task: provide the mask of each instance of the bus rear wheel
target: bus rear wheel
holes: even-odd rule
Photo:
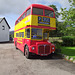
[[[29,51],[28,46],[26,46],[25,49],[24,53],[25,51],[25,56],[28,60],[31,56],[31,53]]]
[[[15,48],[18,49],[17,46],[17,42],[15,42]]]

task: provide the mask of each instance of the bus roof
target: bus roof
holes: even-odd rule
[[[16,21],[20,18],[22,14],[28,10],[30,8],[34,8],[32,7],[38,8],[45,9],[49,10],[54,11],[54,9],[48,6],[43,5],[39,4],[31,4],[19,17]]]
[[[32,4],[25,10],[27,10],[32,7],[33,9],[33,7],[45,9],[54,11],[54,9],[48,6],[43,5],[39,4]]]

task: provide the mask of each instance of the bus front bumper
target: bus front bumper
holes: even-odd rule
[[[46,56],[50,54],[55,52],[55,46],[52,44],[36,44],[38,45],[34,45],[30,46],[30,52],[33,53],[34,53],[41,56]]]

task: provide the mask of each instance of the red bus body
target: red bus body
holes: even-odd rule
[[[33,4],[29,6],[23,13],[16,21],[15,23],[14,36],[14,45],[23,52],[25,51],[25,48],[27,44],[30,53],[32,53],[42,56],[46,56],[50,54],[55,52],[55,46],[51,43],[49,42],[49,38],[45,39],[43,39],[44,33],[47,33],[45,32],[49,33],[49,31],[54,30],[56,29],[55,20],[55,14],[53,8],[46,6],[38,4]],[[33,8],[38,8],[43,9],[43,15],[39,15],[33,14]],[[32,35],[32,30],[36,30],[36,29],[39,31],[37,32],[39,35],[36,36],[40,38],[42,39],[31,39],[33,38]],[[49,10],[53,12],[53,17],[45,16],[45,10]],[[29,29],[30,31],[29,38],[26,36],[28,36],[26,30]],[[32,12],[30,14],[26,16],[27,12],[27,10],[28,10],[31,9],[30,11]],[[43,21],[44,18],[49,20],[50,18],[50,23],[49,21],[47,22]],[[21,18],[21,16],[22,18],[19,23],[18,20]],[[25,12],[25,18],[22,17],[22,16],[24,15]],[[39,20],[38,22],[38,18],[41,18],[40,22]],[[41,32],[40,35],[38,32]]]

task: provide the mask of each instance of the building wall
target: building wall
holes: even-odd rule
[[[0,24],[0,42],[10,41],[9,40],[9,28],[6,23],[4,19]],[[3,28],[3,26],[4,26],[4,27]],[[4,30],[3,31],[3,29],[4,29]]]

